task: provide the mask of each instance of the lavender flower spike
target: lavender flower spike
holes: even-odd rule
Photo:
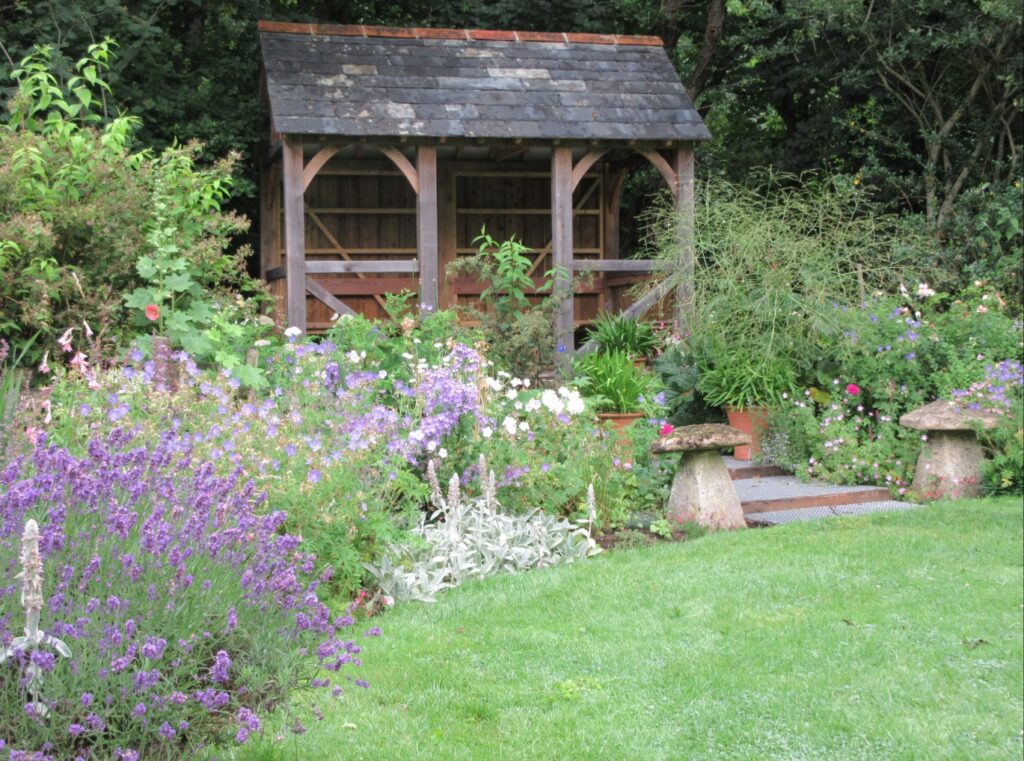
[[[63,657],[69,658],[72,652],[62,640],[47,635],[38,626],[43,604],[43,566],[39,551],[39,529],[35,520],[30,519],[26,523],[21,542],[21,571],[15,578],[22,579],[22,591],[21,600],[26,616],[25,636],[13,638],[9,647],[0,652],[0,665],[20,651],[41,650],[44,645],[52,647]],[[43,670],[34,659],[30,659],[26,668],[26,687],[33,699],[32,705],[35,712],[42,716],[46,715],[49,708],[38,698],[43,680]]]

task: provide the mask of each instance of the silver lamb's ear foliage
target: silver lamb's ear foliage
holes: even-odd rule
[[[427,466],[427,479],[430,490],[430,498],[433,505],[437,508],[441,508],[443,499],[439,482],[436,474],[435,461],[430,459]]]
[[[43,592],[43,565],[39,550],[39,531],[37,521],[29,519],[26,523],[21,542],[21,571],[16,577],[22,580],[22,593],[21,598],[26,620],[24,636],[13,638],[9,646],[0,652],[0,665],[16,655],[18,651],[28,652],[41,649],[45,646],[54,648],[59,655],[69,658],[72,652],[62,640],[48,635],[39,627],[39,619],[44,605]],[[25,686],[32,699],[29,705],[41,716],[46,716],[49,708],[39,699],[44,678],[42,669],[35,662],[29,662],[25,670]]]
[[[454,474],[449,482],[447,497],[447,507],[449,516],[459,513],[461,507],[460,478],[458,474]]]
[[[423,541],[407,545],[390,545],[377,565],[365,564],[366,568],[374,577],[382,593],[397,601],[414,600],[428,602],[434,600],[437,592],[472,578],[484,578],[497,574],[570,563],[601,552],[586,527],[578,527],[565,520],[534,509],[523,515],[508,515],[501,512],[496,496],[496,477],[493,471],[481,470],[483,492],[480,497],[468,501],[461,493],[459,476],[455,475],[449,483],[447,502],[434,514],[432,522],[422,523],[412,531]]]
[[[587,496],[587,513],[589,525],[588,535],[593,535],[593,526],[596,520],[597,515],[596,510],[596,503],[594,487],[592,482],[588,485]]]

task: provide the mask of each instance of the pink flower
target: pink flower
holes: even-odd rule
[[[160,310],[158,306],[154,304],[150,304],[145,307],[145,315],[147,319],[151,321],[157,321],[160,317]]]
[[[674,426],[667,423],[662,425],[659,432],[661,436],[665,436],[671,434],[674,430]]]
[[[851,395],[855,396],[860,394],[861,390],[857,384],[853,383],[849,383],[846,387],[846,392]]]
[[[39,372],[43,374],[47,374],[50,372],[50,368],[48,364],[48,349],[44,354],[42,361],[38,368]]]
[[[74,328],[72,327],[67,329],[63,335],[57,339],[57,341],[63,351],[69,353],[72,351],[71,341]]]

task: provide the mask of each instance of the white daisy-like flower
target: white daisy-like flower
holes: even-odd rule
[[[296,326],[291,326],[284,331],[284,335],[289,338],[293,337],[297,337],[302,334],[302,329]]]

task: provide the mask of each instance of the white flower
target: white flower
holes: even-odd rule
[[[433,452],[436,448],[437,450],[437,442],[433,441],[429,441],[426,445],[427,450],[431,452]]]
[[[923,298],[927,298],[935,295],[935,291],[929,287],[927,283],[919,283],[917,290],[917,296]]]
[[[517,378],[512,378],[510,382],[510,383],[513,387],[517,387],[521,385],[522,385],[523,381],[521,379]]]
[[[438,450],[438,456],[442,459],[444,459],[448,457],[448,452],[446,448],[442,447]]]
[[[525,421],[521,421],[518,425],[519,430],[524,432],[529,431],[529,424]]]
[[[299,327],[295,326],[291,326],[284,331],[284,335],[289,338],[294,337],[301,335],[302,331]]]
[[[982,314],[989,312],[987,307],[983,305],[979,305],[976,310],[977,313]]]
[[[529,388],[531,384],[531,382],[529,378],[525,378],[527,379],[523,379],[523,385],[525,388]]]
[[[253,346],[258,348],[261,347],[265,347],[270,345],[270,341],[265,339],[261,339],[254,341]]]
[[[379,379],[383,379],[387,378],[388,374],[386,370],[380,370],[378,373],[378,377]]]
[[[510,436],[514,436],[516,432],[517,426],[516,420],[510,416],[506,416],[502,422],[502,425],[505,430]]]
[[[521,411],[525,408],[524,407],[523,403],[519,401],[515,401],[513,405],[513,406],[517,411]]]
[[[493,435],[493,429],[487,426],[486,426],[481,429],[481,434],[483,438],[488,439]]]
[[[585,410],[585,404],[578,392],[575,392],[569,396],[566,407],[568,412],[573,415],[577,415],[583,413]]]
[[[417,429],[410,432],[409,435],[409,439],[415,441],[421,441],[424,437],[423,432]]]
[[[345,355],[348,360],[353,363],[358,363],[361,359],[359,354],[356,350],[351,350]]]
[[[518,392],[513,389],[509,389],[506,393],[506,398],[513,401],[518,398]]]
[[[525,411],[529,413],[537,410],[541,408],[541,403],[538,399],[534,398],[528,401],[525,405]]]
[[[561,414],[564,410],[564,404],[555,391],[548,389],[541,394],[541,402],[551,413],[556,415]]]

